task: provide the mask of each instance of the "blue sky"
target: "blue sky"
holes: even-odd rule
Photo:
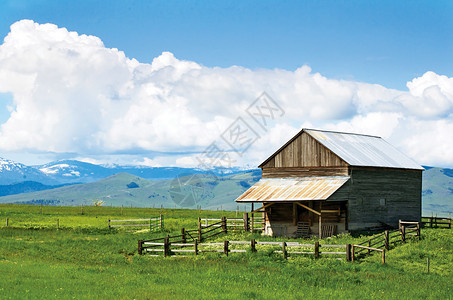
[[[453,74],[453,2],[449,1],[137,1],[27,1],[2,1],[0,8],[0,36],[5,37],[11,24],[22,19],[31,19],[39,23],[52,23],[76,32],[99,36],[107,46],[123,50],[128,57],[135,58],[142,62],[149,62],[163,51],[171,51],[179,59],[191,60],[210,67],[238,65],[250,68],[278,68],[293,70],[305,64],[311,66],[313,70],[331,78],[346,79],[382,84],[390,88],[404,89],[407,81],[429,70],[449,76]]]
[[[453,2],[449,1],[82,1],[7,1],[0,2],[0,38],[6,38],[0,46],[0,155],[30,164],[65,158],[75,158],[87,161],[155,165],[194,165],[194,159],[187,153],[202,153],[238,117],[246,118],[245,109],[265,90],[286,112],[268,129],[259,132],[260,138],[245,156],[237,157],[238,163],[254,166],[263,160],[302,127],[311,127],[367,133],[382,136],[422,164],[453,166],[452,139],[450,133],[453,129]],[[424,144],[443,144],[434,150]]]

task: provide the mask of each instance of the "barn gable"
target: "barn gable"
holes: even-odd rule
[[[294,168],[317,167],[345,167],[349,165],[346,162],[314,138],[304,130],[302,130],[294,137],[278,150],[258,167],[265,169],[266,168]]]

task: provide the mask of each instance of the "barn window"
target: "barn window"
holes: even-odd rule
[[[363,197],[358,197],[357,202],[358,205],[363,205]]]
[[[386,204],[386,199],[385,198],[381,198],[380,201],[380,206],[385,206]]]

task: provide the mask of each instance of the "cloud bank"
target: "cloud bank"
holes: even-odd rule
[[[121,50],[106,48],[98,37],[83,35],[49,24],[38,24],[30,20],[22,20],[12,25],[11,30],[0,47],[0,93],[12,93],[14,102],[9,119],[0,126],[0,151],[25,151],[61,153],[74,153],[82,157],[116,155],[140,154],[144,160],[135,162],[146,165],[197,164],[190,154],[202,151],[218,138],[237,117],[247,117],[245,110],[265,90],[284,110],[285,114],[265,130],[257,128],[260,137],[243,156],[237,158],[237,163],[255,166],[276,150],[302,127],[311,127],[379,135],[385,138],[421,164],[447,166],[453,165],[453,79],[429,71],[407,83],[407,91],[392,90],[381,85],[327,78],[304,65],[294,71],[261,69],[253,70],[237,66],[227,68],[207,67],[190,61],[178,60],[171,52],[164,52],[149,64],[128,58]]]

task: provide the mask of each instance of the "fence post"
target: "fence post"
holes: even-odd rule
[[[160,214],[160,228],[163,229],[164,225],[163,216],[164,215]]]
[[[243,215],[244,228],[244,232],[248,232],[249,228],[248,227],[248,214],[246,211]]]
[[[222,217],[222,229],[224,233],[227,233],[227,221],[226,217]]]
[[[110,223],[110,219],[108,219],[108,228],[111,229]]]
[[[430,228],[434,227],[433,226],[433,216],[431,216],[430,219]]]
[[[382,263],[385,264],[385,251],[387,250],[383,249],[382,254]]]
[[[384,234],[385,238],[385,249],[388,250],[389,250],[389,230],[385,230]]]
[[[198,217],[198,239],[201,243],[202,239],[202,232],[201,219],[202,218]]]
[[[166,257],[170,254],[169,247],[169,237],[165,237],[164,240],[164,257]]]
[[[420,225],[419,221],[416,226],[417,226],[417,234],[419,241],[421,238]]]
[[[346,261],[351,261],[351,244],[346,244]]]
[[[195,239],[194,242],[194,246],[195,256],[199,255],[198,254],[198,239]]]
[[[368,247],[371,247],[371,240],[368,240]],[[369,248],[368,250],[368,255],[372,254],[371,253],[371,251]]]
[[[430,267],[429,261],[429,257],[427,257],[427,273],[429,273],[429,265]]]
[[[186,237],[185,230],[183,227],[181,230],[182,239],[182,243],[186,243]]]
[[[351,245],[352,249],[352,254],[351,252],[352,256],[351,258],[352,260],[353,263],[355,259],[355,248],[354,244]]]
[[[255,214],[251,213],[251,225],[250,230],[253,235],[254,229],[254,215]]]
[[[404,243],[406,239],[405,234],[405,225],[402,225],[401,228],[401,238],[403,243]]]
[[[286,243],[287,242],[282,242],[282,248],[283,258],[286,259],[287,259]]]
[[[230,241],[225,240],[224,243],[224,253],[227,257],[228,256],[229,248],[228,250],[229,242]]]
[[[142,255],[142,240],[138,240],[138,255]]]
[[[252,253],[255,253],[256,251],[256,243],[255,239],[251,239],[251,249]]]
[[[315,258],[318,259],[319,257],[319,241],[316,241],[315,244],[315,248],[314,250],[315,254]]]

